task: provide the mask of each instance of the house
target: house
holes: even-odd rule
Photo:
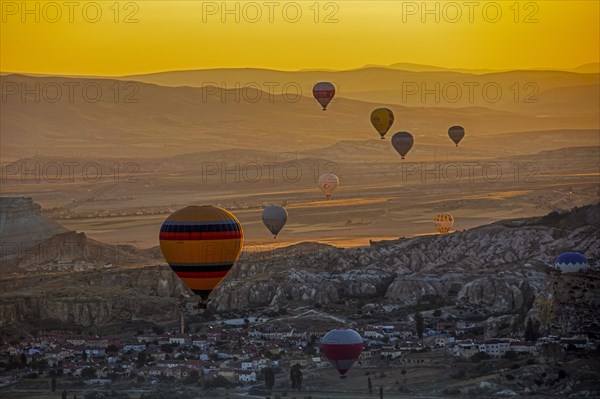
[[[571,337],[573,338],[562,338],[560,341],[561,346],[566,350],[577,349],[575,350],[589,349],[588,346],[593,346],[588,344],[588,340],[586,339],[575,337]]]
[[[124,353],[131,351],[136,352],[140,352],[145,351],[147,347],[146,344],[139,343],[135,344],[124,344],[121,350]]]
[[[254,369],[255,368],[253,362],[251,361],[242,361],[241,364],[240,368],[245,371]]]
[[[456,344],[453,348],[452,352],[454,356],[469,358],[480,351],[479,344],[472,342],[462,342]]]
[[[364,330],[363,337],[366,338],[373,339],[377,339],[379,340],[384,338],[384,334],[374,330],[366,330],[365,332]]]
[[[511,352],[526,354],[531,355],[535,355],[537,352],[536,342],[512,342],[509,347],[508,351],[513,351]]]
[[[255,382],[256,380],[256,372],[252,371],[240,371],[238,374],[238,378],[240,382]]]
[[[492,357],[502,357],[509,349],[511,343],[507,340],[487,340],[480,348],[484,347],[486,354]]]
[[[416,352],[408,353],[401,357],[396,360],[398,362],[403,365],[412,366],[420,366],[441,365],[446,365],[449,361],[448,354],[442,351],[430,351],[426,352]]]
[[[396,349],[393,345],[388,345],[390,346],[382,346],[381,351],[381,356],[388,357],[392,359],[394,359],[401,356],[401,352],[402,353],[400,349]]]
[[[185,345],[190,343],[190,339],[188,336],[179,334],[180,335],[175,335],[169,336],[168,341],[169,344]]]

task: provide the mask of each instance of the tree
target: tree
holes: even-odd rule
[[[272,390],[274,386],[275,382],[275,374],[273,368],[269,367],[268,367],[264,369],[264,371],[265,385],[268,390]]]
[[[513,361],[517,360],[519,356],[517,352],[508,350],[510,351],[506,351],[504,355],[503,354],[503,358],[509,360],[509,361]]]
[[[537,323],[534,324],[531,318],[529,318],[525,329],[525,340],[528,341],[536,341],[539,336],[539,324]]]
[[[56,378],[54,377],[52,377],[51,384],[51,391],[54,392],[56,391]]]
[[[442,313],[440,309],[436,309],[433,313],[433,316],[436,317],[440,317]]]
[[[415,319],[417,335],[418,335],[419,339],[422,339],[423,337],[424,326],[423,317],[421,313],[416,311],[415,315]]]
[[[81,377],[86,378],[93,378],[97,375],[96,374],[95,370],[91,367],[85,367],[81,372]]]
[[[183,381],[184,384],[186,385],[190,385],[198,382],[199,378],[199,372],[196,370],[192,370],[188,375]]]
[[[369,394],[372,394],[373,393],[373,389],[372,382],[370,377],[368,377],[368,386]]]
[[[139,368],[143,367],[145,365],[146,359],[146,353],[143,351],[139,353],[138,356],[136,363],[136,367]]]
[[[554,299],[550,296],[545,297],[541,296],[538,296],[535,301],[535,308],[537,306],[541,327],[546,335],[550,332],[550,325],[556,320],[555,307],[555,303]]]
[[[302,367],[298,364],[294,364],[291,369],[290,374],[290,379],[292,384],[292,388],[295,389],[300,390],[303,378],[302,371]]]

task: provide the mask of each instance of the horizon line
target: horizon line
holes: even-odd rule
[[[362,66],[344,69],[318,68],[284,69],[280,69],[264,67],[222,67],[179,69],[160,70],[154,71],[123,74],[106,74],[72,73],[41,72],[9,71],[0,71],[0,74],[5,75],[13,74],[28,75],[62,76],[67,77],[95,77],[120,78],[134,76],[154,75],[164,73],[205,71],[222,70],[239,70],[243,69],[254,70],[263,70],[277,72],[286,72],[290,73],[299,72],[347,72],[370,68],[378,68],[419,73],[422,72],[436,72],[426,70],[420,71],[416,71],[408,69],[401,69],[401,65],[424,68],[433,68],[447,72],[474,73],[479,72],[479,74],[503,72],[528,71],[543,71],[568,72],[579,73],[573,71],[579,68],[590,65],[596,65],[600,66],[600,62],[594,61],[567,68],[549,67],[515,68],[500,68],[496,69],[482,68],[471,68],[445,67],[433,65],[404,62],[399,62],[388,65],[367,64]],[[600,73],[600,67],[599,70],[591,73]]]

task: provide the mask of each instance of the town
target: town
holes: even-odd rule
[[[260,316],[250,316],[243,319],[231,319],[197,325],[192,332],[187,332],[182,318],[180,328],[168,329],[158,326],[138,331],[129,337],[85,336],[68,331],[45,331],[17,337],[4,337],[0,351],[0,386],[5,387],[19,382],[41,378],[52,379],[52,390],[61,389],[60,381],[77,381],[79,386],[96,385],[112,385],[120,381],[128,382],[130,386],[146,389],[163,382],[171,382],[185,385],[198,384],[207,388],[243,386],[265,386],[265,376],[272,373],[286,380],[293,366],[298,365],[305,371],[332,368],[320,351],[320,340],[329,328],[321,319],[305,326],[290,325]],[[411,320],[372,325],[351,325],[364,339],[364,348],[354,369],[368,369],[371,365],[386,361],[386,367],[404,369],[445,365],[458,362],[475,362],[501,358],[512,360],[525,357],[529,363],[554,364],[563,360],[566,354],[597,350],[598,341],[584,336],[539,336],[536,326],[529,322],[524,336],[496,337],[484,337],[478,333],[482,328],[477,322],[440,320],[424,323],[421,313],[415,313]]]

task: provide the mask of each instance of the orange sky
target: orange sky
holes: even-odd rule
[[[4,72],[104,75],[122,75],[171,70],[235,67],[256,67],[289,70],[309,68],[320,69],[349,69],[369,64],[386,65],[402,62],[461,68],[509,69],[524,68],[570,68],[599,60],[599,1],[474,1],[354,1],[350,0],[281,2],[275,1],[238,2],[206,1],[120,1],[75,2],[71,9],[62,2],[33,1],[27,2],[1,0],[2,19],[0,35],[0,70]]]

